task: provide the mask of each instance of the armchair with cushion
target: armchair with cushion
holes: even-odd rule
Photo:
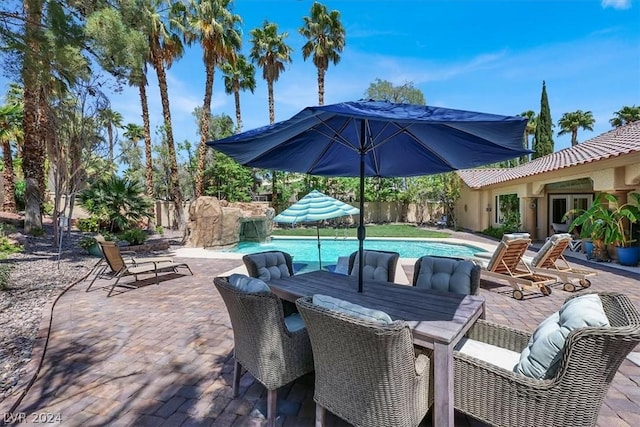
[[[480,274],[481,268],[472,262],[457,258],[430,256],[423,256],[417,260],[414,267],[413,286],[444,292],[450,292],[467,295],[479,295]]]
[[[279,298],[261,280],[241,275],[233,275],[228,278],[218,277],[214,278],[214,283],[226,305],[232,325],[234,338],[234,374],[233,391],[234,397],[238,395],[241,369],[244,368],[267,389],[267,418],[269,426],[275,426],[277,402],[277,389],[284,385],[313,370],[313,360],[309,338],[299,313],[285,317]]]
[[[262,252],[244,255],[242,259],[248,272],[249,276],[266,281],[283,277],[288,277],[294,275],[293,263],[291,255],[285,252],[279,251],[265,251]]]
[[[480,320],[471,328],[454,353],[454,397],[456,409],[488,424],[498,426],[595,426],[600,408],[612,379],[625,358],[640,341],[640,312],[627,296],[614,293],[593,293],[568,298],[560,310],[548,318],[532,333]]]
[[[433,383],[429,357],[424,354],[415,355],[411,329],[405,321],[400,320],[392,321],[389,314],[326,296],[317,294],[312,297],[300,298],[296,303],[307,327],[314,355],[315,377],[314,400],[316,404],[316,426],[324,426],[326,409],[354,426],[378,427],[415,427],[421,422],[433,402]]]
[[[375,250],[364,250],[364,257],[363,280],[372,280],[394,282],[397,264],[399,259],[399,253],[395,252]],[[350,276],[357,276],[359,271],[359,252],[357,251],[351,254],[349,258],[349,266],[348,271]]]

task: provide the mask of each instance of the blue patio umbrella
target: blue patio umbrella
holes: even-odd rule
[[[518,116],[506,116],[436,107],[373,101],[356,101],[322,106],[307,107],[288,120],[238,134],[224,139],[207,142],[209,146],[230,156],[240,163],[247,166],[326,176],[360,177],[360,212],[364,212],[364,177],[394,177],[428,175],[475,167],[521,156],[531,152],[523,147],[523,135],[527,120]],[[359,248],[359,291],[362,291],[363,245],[365,237],[364,218],[361,214],[358,230]]]
[[[302,222],[316,222],[318,245],[318,256],[320,269],[322,268],[321,253],[321,244],[319,232],[319,221],[345,216],[359,214],[359,209],[348,204],[326,195],[316,190],[313,190],[274,218],[275,222],[295,224]]]

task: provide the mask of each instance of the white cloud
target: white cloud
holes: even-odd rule
[[[601,0],[601,4],[603,8],[612,8],[620,10],[628,9],[631,8],[631,0]]]

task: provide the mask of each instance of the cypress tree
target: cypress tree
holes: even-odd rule
[[[548,100],[545,81],[543,81],[542,89],[540,113],[538,115],[533,146],[534,153],[532,155],[532,160],[554,152],[553,132],[552,128],[553,124],[551,119],[551,115]]]

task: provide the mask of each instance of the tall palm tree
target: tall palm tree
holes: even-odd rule
[[[292,48],[284,42],[288,35],[286,32],[279,34],[277,24],[264,21],[262,28],[256,28],[250,31],[252,46],[250,52],[250,57],[263,71],[263,77],[267,82],[268,90],[269,116],[271,125],[275,122],[275,114],[273,90],[273,83],[278,80],[280,73],[285,70],[285,63],[292,63],[291,56]]]
[[[324,105],[325,81],[325,74],[331,61],[335,66],[340,60],[340,54],[343,50],[345,45],[345,30],[340,21],[340,15],[339,11],[335,10],[328,12],[326,7],[320,3],[314,2],[311,8],[310,16],[303,18],[304,22],[304,26],[299,29],[299,33],[309,40],[302,46],[303,59],[305,60],[312,55],[313,62],[317,69],[318,95],[319,105]]]
[[[125,131],[123,134],[124,137],[131,141],[136,145],[139,141],[144,139],[144,128],[137,124],[133,123],[129,123],[124,126]]]
[[[619,127],[629,123],[634,122],[640,120],[640,106],[634,106],[623,106],[620,110],[615,112],[613,118],[609,120],[613,127]]]
[[[9,103],[0,107],[0,145],[1,143],[4,162],[3,178],[4,184],[4,196],[2,206],[2,211],[16,213],[15,192],[15,180],[13,164],[13,159],[10,140],[16,138],[17,134],[21,132],[22,112],[22,106],[18,104],[13,104]]]
[[[175,209],[175,222],[172,227],[180,230],[184,225],[182,195],[179,183],[177,160],[171,118],[166,71],[174,61],[183,55],[183,46],[179,35],[170,28],[169,23],[173,16],[175,5],[166,0],[145,0],[141,10],[144,14],[145,31],[148,37],[149,47],[149,60],[156,72],[160,91],[164,122],[164,130],[167,146],[167,151],[170,168],[170,181],[169,190]]]
[[[242,38],[238,27],[241,22],[241,17],[231,12],[231,0],[190,0],[184,33],[185,41],[190,45],[195,42],[200,42],[202,49],[206,75],[203,108],[203,112],[200,116],[200,144],[198,150],[198,157],[195,181],[195,198],[204,194],[203,179],[205,166],[206,142],[209,136],[209,125],[211,113],[211,101],[213,93],[213,85],[215,68],[226,62],[235,62],[236,52],[241,46]]]
[[[528,120],[527,124],[524,131],[523,140],[523,148],[528,149],[531,147],[529,137],[535,135],[535,131],[536,127],[537,119],[535,112],[531,110],[527,110],[519,114],[519,116],[527,118]],[[520,163],[525,163],[529,160],[529,155],[525,155],[520,158]]]
[[[571,145],[574,146],[578,144],[577,134],[579,128],[586,130],[593,131],[593,127],[595,120],[591,111],[586,111],[578,110],[574,112],[564,113],[557,123],[561,130],[558,132],[558,136],[570,133],[571,135]]]
[[[99,111],[99,122],[103,125],[107,132],[108,142],[108,158],[110,166],[115,169],[114,158],[114,131],[118,128],[122,128],[122,123],[123,117],[120,113],[109,108],[106,108]]]
[[[234,94],[236,115],[236,133],[241,132],[242,124],[240,98],[240,91],[250,90],[252,94],[256,88],[255,71],[255,66],[243,55],[239,55],[234,63],[230,62],[223,64],[222,69],[226,94]]]

